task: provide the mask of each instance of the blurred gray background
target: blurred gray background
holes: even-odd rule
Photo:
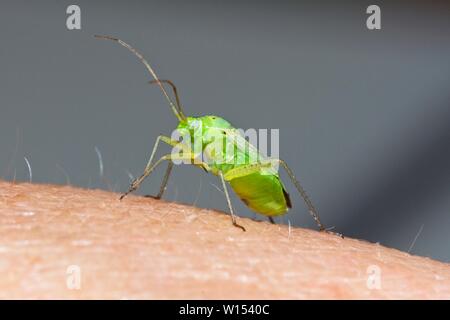
[[[292,167],[318,208],[324,223],[347,235],[446,261],[450,261],[450,5],[443,2],[342,1],[338,3],[314,1],[95,1],[76,1],[81,8],[82,30],[66,30],[66,11],[69,1],[2,1],[0,13],[0,104],[0,179],[25,181],[29,179],[24,156],[31,162],[34,182],[65,184],[124,192],[129,186],[129,173],[136,176],[142,172],[156,137],[161,133],[170,134],[177,123],[157,88],[148,85],[149,76],[140,62],[126,50],[114,43],[95,40],[93,34],[115,35],[135,46],[147,57],[162,78],[170,78],[178,86],[185,112],[190,115],[213,114],[223,116],[239,128],[280,128],[280,154]],[[219,185],[217,178],[193,167],[175,167],[165,199],[226,210],[225,198],[212,184]],[[293,199],[294,208],[277,222],[316,228],[286,175],[281,174]],[[382,30],[370,32],[366,27],[366,7],[377,3],[382,9]],[[162,167],[138,191],[142,194],[156,193],[164,171]],[[264,219],[250,211],[233,195],[238,215]],[[102,153],[105,177],[100,177],[96,147]]]

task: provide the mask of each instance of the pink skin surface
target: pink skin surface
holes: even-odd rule
[[[75,299],[79,298],[134,299],[317,299],[450,299],[450,265],[367,242],[300,228],[293,228],[240,218],[239,223],[246,227],[247,233],[232,226],[228,215],[220,212],[130,195],[120,202],[119,194],[98,190],[88,190],[64,186],[0,182],[0,298]]]

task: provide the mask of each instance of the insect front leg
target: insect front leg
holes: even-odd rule
[[[153,148],[152,152],[145,169],[143,174],[132,182],[128,191],[120,196],[120,201],[127,195],[132,192],[136,190],[147,176],[151,173],[150,169],[155,155],[160,142],[160,140],[172,146],[176,145],[178,142],[175,141],[166,136],[161,135],[157,137],[157,138]],[[166,171],[160,191],[158,194],[159,198],[161,197],[165,189],[173,164],[170,162]]]
[[[239,225],[236,221],[236,217],[234,214],[234,213],[230,198],[226,184],[223,173],[220,170],[219,172],[219,176],[221,180],[224,191],[229,209],[230,211],[232,222],[233,225],[243,230],[243,231],[247,231],[246,230],[243,226]]]
[[[161,199],[166,189],[167,184],[173,167],[173,162],[169,160],[168,164],[163,180],[161,184],[160,189],[157,195],[155,196],[146,195],[146,197],[152,197],[158,200]]]
[[[151,165],[147,166],[143,174],[131,184],[129,191],[122,196],[121,199],[129,193],[137,189],[144,179],[149,175],[164,161],[169,161],[173,164],[172,160],[191,160],[191,157],[181,157],[170,154],[166,154],[168,155],[163,156],[154,163]]]

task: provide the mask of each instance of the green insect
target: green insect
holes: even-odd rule
[[[220,157],[216,154],[210,153],[207,162],[196,161],[200,155],[187,145],[183,147],[183,152],[179,154],[166,154],[154,162],[154,159],[159,143],[163,142],[173,147],[179,146],[180,142],[163,135],[158,136],[143,174],[132,182],[128,191],[122,195],[121,199],[138,188],[144,180],[148,176],[163,162],[167,160],[168,164],[158,195],[154,198],[160,199],[164,192],[175,160],[187,161],[220,178],[231,216],[232,224],[245,231],[244,227],[237,223],[226,184],[228,182],[237,195],[249,208],[258,213],[267,216],[272,223],[275,223],[272,217],[285,214],[291,206],[291,200],[280,179],[278,172],[278,165],[284,168],[296,188],[308,207],[309,212],[316,222],[321,232],[325,229],[319,218],[317,211],[287,164],[282,159],[267,159],[252,145],[225,119],[215,116],[186,117],[183,112],[175,85],[170,80],[160,80],[152,68],[140,53],[128,44],[117,38],[95,35],[96,38],[112,40],[125,47],[135,54],[146,67],[154,79],[150,82],[158,85],[179,122],[177,130],[189,132],[191,137],[200,135],[204,138],[201,147],[201,152],[205,152],[212,141],[208,137],[221,137],[225,142],[224,148],[230,148],[234,150],[233,159],[258,159],[243,163],[218,161]],[[171,86],[176,100],[175,104],[162,84],[167,84]]]

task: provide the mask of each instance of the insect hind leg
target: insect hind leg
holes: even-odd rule
[[[316,209],[307,195],[305,190],[303,188],[300,183],[296,178],[293,172],[284,160],[279,159],[275,160],[280,164],[281,164],[284,169],[290,178],[292,182],[296,188],[306,204],[308,208],[308,210],[310,214],[313,218],[321,231],[326,231],[326,229],[320,220],[319,215]]]
[[[294,185],[307,205],[309,213],[313,218],[317,224],[319,228],[319,230],[325,232],[344,238],[342,234],[335,232],[331,231],[332,228],[325,228],[321,222],[318,213],[316,209],[307,195],[305,191],[293,173],[293,172],[284,160],[276,159],[275,161],[281,164],[289,176]]]

